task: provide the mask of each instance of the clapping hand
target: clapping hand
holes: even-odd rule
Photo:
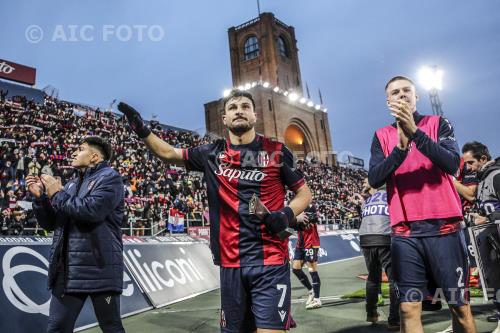
[[[29,192],[36,198],[39,198],[43,193],[43,188],[44,186],[41,180],[38,176],[31,175],[26,177],[26,183],[28,187]]]
[[[391,112],[391,115],[395,117],[396,121],[403,131],[407,137],[412,137],[415,133],[417,131],[417,127],[414,120],[412,111],[408,103],[402,99],[398,101],[389,101],[388,106]]]
[[[413,113],[410,109],[410,107],[407,102],[403,100],[397,101],[388,101],[387,104],[391,113],[391,115],[395,117],[396,122],[398,131],[398,148],[406,150],[408,148],[409,138],[413,136],[417,129],[413,116]]]
[[[58,192],[62,189],[62,187],[61,180],[46,174],[45,174],[41,176],[41,181],[46,190],[47,195],[50,199],[51,198]]]

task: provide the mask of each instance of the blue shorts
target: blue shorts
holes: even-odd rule
[[[298,260],[308,262],[317,262],[318,260],[318,248],[296,248],[294,253],[294,257],[293,260]]]
[[[393,237],[391,247],[393,274],[397,291],[401,302],[420,302],[429,295],[440,298],[444,298],[450,306],[461,306],[469,303],[469,264],[466,246],[462,232],[454,233],[440,236],[416,238],[412,237]],[[430,280],[435,283],[437,290],[431,295],[427,287]]]
[[[221,301],[220,326],[222,332],[254,332],[256,328],[284,330],[289,329],[292,321],[291,314],[291,296],[290,269],[288,262],[286,264],[270,266],[255,266],[236,268],[220,267]]]

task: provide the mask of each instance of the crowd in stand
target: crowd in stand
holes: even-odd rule
[[[362,201],[359,194],[362,190],[363,179],[368,175],[364,169],[354,169],[343,167],[331,166],[320,163],[299,161],[299,167],[304,174],[313,195],[313,202],[317,210],[320,223],[339,223],[344,225],[344,227],[354,227],[360,215]]]
[[[30,212],[30,200],[25,185],[25,177],[30,174],[47,174],[59,177],[64,181],[73,175],[74,170],[70,166],[70,156],[81,138],[88,135],[98,135],[108,138],[112,145],[115,156],[111,164],[122,175],[126,194],[126,212],[124,220],[125,233],[136,235],[148,235],[164,227],[172,209],[191,219],[199,222],[206,217],[208,208],[206,187],[201,174],[188,172],[183,168],[165,164],[153,156],[131,132],[126,122],[116,114],[47,97],[42,105],[24,99],[0,101],[0,217],[1,235],[12,235],[27,234],[26,230],[43,233],[43,229],[36,231],[36,221]],[[299,166],[303,171],[314,196],[320,221],[330,223],[340,219],[351,219],[359,213],[359,202],[352,194],[360,191],[365,172],[313,163],[300,162]],[[188,131],[178,131],[163,127],[156,123],[151,123],[154,132],[173,146],[182,148],[208,143],[209,139]]]

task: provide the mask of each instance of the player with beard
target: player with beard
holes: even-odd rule
[[[214,263],[220,266],[221,296],[221,317],[220,326],[222,332],[283,332],[292,326],[290,272],[288,260],[288,237],[280,237],[287,228],[296,226],[296,216],[305,210],[311,200],[311,194],[301,172],[295,168],[293,155],[285,145],[256,134],[254,126],[256,122],[255,104],[251,94],[234,89],[224,100],[224,113],[221,118],[230,136],[205,145],[186,149],[175,148],[159,138],[145,125],[139,113],[127,104],[121,102],[117,108],[125,114],[132,129],[153,153],[167,163],[185,165],[188,170],[203,171],[207,184],[210,220],[210,242]],[[249,213],[249,201],[255,193],[271,212],[262,222]],[[295,192],[295,198],[284,208],[286,188]]]
[[[476,206],[479,210],[470,214],[472,222],[477,225],[488,223],[494,223],[500,219],[500,158],[492,159],[487,146],[477,141],[465,143],[462,150],[464,158],[464,162],[471,173],[476,173],[479,181],[476,196]],[[500,333],[500,300],[498,297],[500,291],[496,289],[495,293],[494,303],[496,307],[496,313],[487,317],[488,322],[497,322],[497,328],[491,333]]]

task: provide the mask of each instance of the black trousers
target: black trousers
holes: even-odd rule
[[[125,331],[122,325],[120,314],[120,295],[116,293],[105,292],[101,293],[70,293],[63,294],[63,279],[58,277],[56,284],[53,289],[50,303],[47,333],[70,333],[74,331],[75,323],[87,297],[90,297],[93,305],[95,314],[97,318],[100,327],[104,333],[124,333]]]
[[[392,277],[391,262],[391,255],[390,246],[385,246],[363,247],[363,253],[368,271],[368,277],[366,283],[366,310],[369,315],[375,314],[377,310],[378,295],[381,285],[381,280],[382,270],[384,270],[388,276],[390,288],[390,308],[388,321],[392,323],[399,322],[399,303],[394,286],[394,282]]]

